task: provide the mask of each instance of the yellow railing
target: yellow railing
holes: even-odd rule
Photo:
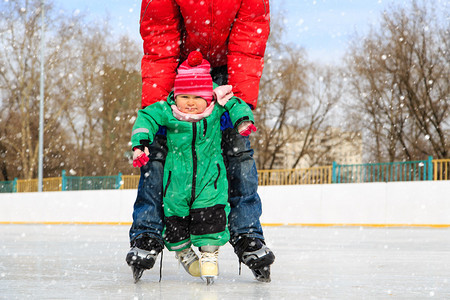
[[[17,180],[17,192],[37,192],[38,190],[38,179],[20,179],[22,180]]]
[[[324,167],[317,167],[301,169],[273,170],[258,170],[258,176],[259,180],[258,184],[261,186],[272,185],[286,185],[309,184],[327,184],[332,182],[332,166],[326,166]],[[122,183],[121,189],[137,189],[139,181],[140,175],[122,175]]]
[[[120,189],[137,189],[140,177],[140,175],[122,175],[122,180],[123,184],[121,185]]]
[[[273,170],[259,170],[258,172],[259,186],[276,185],[287,185],[310,184],[328,184],[332,183],[332,166],[326,166],[322,167],[316,167],[301,169]],[[450,180],[450,159],[433,159],[433,180]],[[22,179],[17,181],[16,192],[38,192],[38,179]],[[62,191],[62,177],[43,178],[43,191]],[[140,175],[122,175],[122,183],[120,189],[137,189],[139,181]]]
[[[38,190],[38,179],[24,179],[20,180],[17,180],[17,192],[37,192]],[[52,178],[47,178],[43,179],[43,191],[61,191],[62,185],[62,178],[60,177],[50,177]]]
[[[449,180],[450,178],[450,159],[434,159],[432,160],[433,164],[433,180]]]
[[[52,178],[47,178],[43,179],[43,191],[61,191],[62,189],[62,177],[50,177]]]
[[[301,169],[275,170],[258,170],[259,186],[276,185],[287,185],[310,184],[327,184],[332,183],[332,166],[327,166],[323,167],[316,167]]]

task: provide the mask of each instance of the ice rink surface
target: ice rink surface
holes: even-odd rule
[[[212,286],[208,286],[199,278],[190,277],[176,261],[173,253],[164,250],[162,279],[159,283],[159,259],[152,270],[146,271],[138,284],[134,283],[130,269],[124,260],[128,249],[128,226],[87,225],[0,225],[0,299],[205,299],[408,299],[450,299],[450,228],[382,228],[338,227],[264,227],[267,243],[277,256],[272,269],[272,283],[262,283],[255,281],[249,269],[242,265],[242,275],[238,275],[239,265],[230,245],[222,247],[219,258],[220,264],[220,276]]]

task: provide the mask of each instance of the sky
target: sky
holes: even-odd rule
[[[355,32],[362,33],[367,32],[370,25],[376,25],[382,14],[383,10],[388,9],[393,0],[270,0],[272,19],[279,14],[283,16],[283,22],[285,30],[285,41],[304,48],[311,59],[331,62],[344,55],[348,41]],[[136,41],[141,42],[139,31],[140,0],[111,0],[107,1],[101,0],[53,0],[57,7],[72,13],[85,12],[91,17],[97,19],[105,18],[109,14],[113,32],[126,33]],[[449,5],[448,0],[430,0],[445,7]],[[396,0],[395,4],[408,4],[411,0]]]

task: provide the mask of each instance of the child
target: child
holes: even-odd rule
[[[132,133],[133,165],[139,167],[145,165],[148,160],[147,154],[143,152],[147,143],[151,143],[160,126],[167,126],[167,143],[169,151],[164,165],[163,196],[165,223],[163,234],[165,245],[171,251],[176,251],[176,256],[188,273],[194,276],[200,276],[210,283],[218,276],[218,249],[229,240],[230,236],[227,225],[230,208],[228,201],[228,185],[221,147],[222,134],[220,128],[220,117],[227,110],[233,123],[240,134],[248,136],[252,131],[256,131],[252,112],[249,106],[239,99],[233,96],[230,85],[218,87],[213,91],[213,84],[210,73],[210,65],[202,56],[200,52],[195,51],[189,54],[188,59],[179,66],[174,85],[174,91],[168,97],[167,101],[158,102],[139,111]],[[200,248],[201,256],[200,260],[191,247],[192,244]]]

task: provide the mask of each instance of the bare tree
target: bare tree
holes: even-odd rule
[[[329,126],[330,112],[342,96],[342,79],[338,68],[331,66],[322,66],[308,62],[304,50],[283,43],[282,39],[283,33],[282,16],[278,15],[273,19],[266,57],[266,64],[261,82],[258,107],[255,112],[255,116],[258,126],[258,130],[253,138],[258,142],[254,144],[258,169],[272,169],[286,164],[286,153],[289,153],[291,165],[287,168],[297,168],[300,161],[307,158],[311,165],[323,162],[326,149],[320,146],[325,136],[326,127]]]
[[[36,173],[38,158],[38,142],[37,135],[39,107],[39,91],[40,69],[39,53],[41,36],[40,1],[22,0],[20,1],[7,1],[0,4],[2,29],[1,33],[0,76],[1,113],[2,135],[0,142],[8,155],[15,162],[17,173],[13,175],[25,178],[32,178]],[[59,119],[62,114],[66,101],[58,97],[54,98],[51,91],[55,91],[55,87],[61,85],[64,78],[57,73],[63,68],[64,60],[59,53],[59,49],[69,42],[72,24],[77,24],[76,18],[62,18],[52,13],[52,5],[47,5],[45,10],[50,12],[46,20],[45,28],[47,33],[60,31],[66,33],[62,35],[49,35],[45,56],[47,67],[46,89],[44,97],[46,110],[44,131],[51,133],[62,133],[59,129]],[[57,136],[45,137],[45,155],[53,156],[58,150],[61,139]],[[57,106],[53,105],[57,101]]]
[[[116,174],[120,171],[131,172],[129,161],[125,154],[129,149],[128,145],[131,127],[130,120],[139,106],[140,85],[139,67],[140,55],[139,46],[126,37],[110,36],[107,21],[100,25],[93,23],[85,23],[82,15],[70,16],[54,11],[51,4],[47,0],[45,31],[46,44],[45,53],[45,99],[44,146],[44,177],[60,176],[62,169],[74,170],[77,175],[107,175]],[[5,163],[0,166],[3,179],[36,177],[38,158],[38,129],[40,62],[40,0],[21,0],[0,3],[1,12],[0,69],[0,154]]]
[[[358,99],[350,109],[352,113],[352,118],[366,133],[369,141],[371,157],[376,161],[413,160],[426,158],[429,154],[436,158],[449,158],[449,142],[450,108],[449,104],[450,78],[449,27],[448,22],[441,22],[447,16],[438,14],[435,8],[423,1],[414,1],[407,7],[393,6],[389,11],[384,13],[379,28],[373,28],[365,38],[355,37],[349,52],[347,64],[350,75],[350,85],[353,97]]]
[[[130,121],[135,114],[140,102],[140,92],[141,82],[139,70],[140,53],[136,44],[126,37],[116,38],[108,35],[108,23],[104,22],[102,26],[95,24],[85,25],[83,31],[74,42],[74,46],[77,50],[72,63],[73,68],[72,89],[70,94],[71,110],[66,111],[65,119],[75,142],[76,151],[79,163],[73,168],[77,174],[90,175],[111,175],[120,172],[131,172],[129,161],[125,154],[129,149],[130,131],[132,125]]]
[[[309,166],[330,164],[333,158],[328,156],[330,152],[330,148],[338,146],[343,141],[340,137],[336,137],[332,135],[327,135],[327,129],[331,124],[330,120],[332,109],[338,104],[342,97],[343,93],[343,88],[342,73],[337,66],[326,66],[315,64],[310,67],[308,75],[307,88],[307,104],[298,114],[298,123],[297,128],[303,133],[302,138],[301,147],[295,155],[291,168],[296,168],[302,158],[308,157]]]
[[[257,166],[261,169],[272,169],[277,162],[277,156],[281,151],[285,145],[297,132],[291,129],[296,125],[296,114],[302,106],[304,102],[302,98],[305,89],[304,78],[306,76],[303,55],[299,52],[292,49],[288,49],[284,56],[271,58],[269,53],[265,70],[261,83],[258,107],[255,113],[256,121],[258,125],[258,130],[255,138],[259,141],[254,145],[257,152]]]
[[[101,144],[102,160],[105,167],[103,169],[105,174],[111,174],[120,172],[124,172],[128,173],[133,171],[129,159],[126,155],[131,149],[129,144],[131,137],[131,128],[136,115],[136,111],[139,106],[140,101],[142,81],[140,73],[136,66],[140,59],[140,54],[136,45],[127,38],[124,37],[115,44],[116,53],[112,56],[118,61],[110,61],[115,67],[108,65],[103,66],[105,74],[102,77],[102,105],[105,109],[101,110],[100,117],[102,124],[102,137]],[[111,49],[110,54],[115,53]]]

